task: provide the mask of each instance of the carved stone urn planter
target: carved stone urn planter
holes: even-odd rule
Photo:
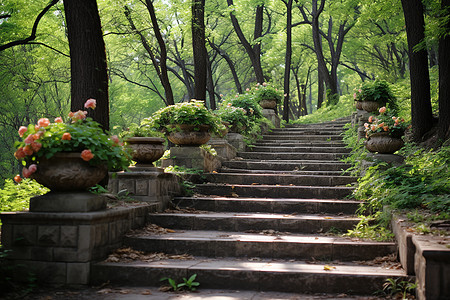
[[[375,101],[362,101],[362,109],[368,112],[373,112],[378,111],[378,110],[382,105]]]
[[[99,183],[107,174],[107,165],[92,166],[81,158],[80,153],[74,152],[69,153],[57,153],[49,159],[41,158],[38,165],[37,171],[30,177],[51,190],[51,191],[66,192],[83,191]]]
[[[153,167],[152,163],[156,161],[162,157],[164,153],[164,139],[156,137],[131,137],[126,140],[128,146],[132,151],[132,159],[137,162],[136,167],[142,166],[149,165]]]
[[[363,102],[361,101],[355,101],[355,105],[356,109],[361,110],[363,110]]]
[[[107,165],[92,166],[81,158],[80,153],[74,152],[69,153],[58,153],[49,159],[41,158],[36,171],[30,177],[51,190],[50,192],[41,196],[32,197],[30,200],[30,212],[64,212],[64,213],[97,211],[106,209],[106,197],[93,194],[87,191],[88,188],[94,186],[107,176],[108,172]]]
[[[366,149],[371,152],[377,152],[383,154],[392,154],[404,146],[403,140],[399,137],[394,137],[390,136],[387,132],[382,132],[380,133],[375,133],[371,135],[365,144]]]
[[[198,146],[204,144],[208,142],[211,136],[209,131],[211,126],[207,125],[198,125],[180,124],[175,125],[171,125],[167,126],[171,129],[167,134],[167,138],[172,142],[177,145],[192,146]]]
[[[259,101],[260,106],[265,109],[274,109],[276,107],[277,103],[276,99],[263,99]]]

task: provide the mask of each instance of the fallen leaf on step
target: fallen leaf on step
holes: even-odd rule
[[[238,197],[240,196],[236,193],[232,192],[231,195],[233,197]]]
[[[166,232],[173,233],[177,232],[176,231],[171,229],[166,229]]]
[[[326,265],[324,266],[324,270],[329,271],[334,270],[332,269],[337,269],[335,268],[337,267]]]
[[[217,173],[217,171],[212,171],[212,173]]]
[[[252,185],[259,185],[259,183],[252,183]]]
[[[128,294],[132,291],[131,290],[125,289],[124,290],[120,290],[119,293],[122,294]]]
[[[150,290],[145,290],[140,293],[143,295],[151,295],[152,294]]]
[[[324,219],[334,219],[331,217],[324,217]]]

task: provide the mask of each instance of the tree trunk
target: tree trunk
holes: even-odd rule
[[[239,39],[247,53],[251,61],[255,74],[256,79],[258,83],[264,83],[264,78],[260,58],[261,47],[260,42],[256,43],[253,47],[251,45],[244,35],[237,19],[232,10],[230,16],[232,23],[234,29]],[[254,39],[260,38],[262,34],[263,12],[263,6],[257,6],[256,11],[255,18],[255,22]],[[233,0],[226,0],[229,7],[233,6]]]
[[[198,100],[206,100],[207,69],[207,53],[205,45],[205,26],[204,22],[205,0],[193,0],[192,5],[192,35],[193,45],[194,67],[194,98]]]
[[[430,130],[432,126],[432,110],[430,98],[430,85],[428,65],[427,51],[423,49],[415,52],[413,48],[425,38],[424,29],[425,31],[423,11],[423,5],[421,0],[401,0],[402,5],[405,18],[408,46],[410,65],[411,99],[411,109],[413,132],[413,137],[416,142],[420,141],[426,132]]]
[[[290,70],[291,66],[292,46],[292,8],[293,0],[289,0],[285,2],[287,10],[286,41],[285,65],[284,80],[284,102],[283,104],[285,108],[283,112],[283,118],[287,123],[289,120],[289,108],[288,110],[290,99],[289,100],[290,92]]]
[[[318,72],[318,96],[317,107],[318,109],[321,108],[323,102],[324,90],[324,81],[322,76],[320,72]]]
[[[152,1],[146,0],[147,8],[149,12],[151,19],[153,29],[160,49],[159,72],[158,74],[160,78],[161,84],[163,85],[165,92],[165,96],[167,105],[173,105],[174,103],[173,93],[170,82],[168,77],[167,62],[167,52],[165,42],[163,39],[158,23],[156,16],[154,7]]]
[[[206,57],[207,63],[207,87],[210,105],[210,109],[212,110],[216,110],[216,105],[214,89],[214,83],[212,75],[213,74],[212,69],[212,64],[210,58],[208,57],[210,56]]]
[[[440,39],[439,44],[439,48],[438,52],[439,58],[439,126],[438,137],[443,141],[450,138],[450,54],[450,37],[448,34]],[[450,8],[450,0],[442,0],[441,4],[442,10],[440,11],[445,11],[449,12]],[[450,19],[446,25],[445,24],[447,34],[450,31]]]
[[[97,108],[94,110],[89,110],[89,116],[101,124],[104,130],[109,130],[109,110],[108,87],[107,64],[105,48],[98,11],[96,0],[64,0],[64,7],[68,34],[71,62],[71,110],[76,111],[84,108],[84,104],[88,98],[95,98],[97,102]]]

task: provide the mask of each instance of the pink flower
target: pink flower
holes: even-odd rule
[[[27,127],[23,126],[21,126],[18,131],[20,137],[22,137],[27,130]]]
[[[35,139],[34,139],[33,135],[28,135],[26,139],[24,140],[25,144],[32,144],[30,143],[34,142]]]
[[[367,123],[365,123],[364,126],[366,129],[369,128],[369,124]]]
[[[119,139],[117,135],[112,135],[110,139],[115,143],[113,144],[119,144],[120,140],[119,142]]]
[[[31,164],[28,169],[31,173],[35,173],[37,169],[37,165],[35,164]]]
[[[71,116],[73,122],[77,121],[78,120],[82,120],[86,118],[87,113],[88,112],[84,111],[78,110],[80,111],[74,112],[72,118]]]
[[[265,82],[262,83],[263,86],[267,86],[267,83]]]
[[[20,175],[16,175],[14,178],[14,180],[16,183],[20,183],[22,181],[22,177],[21,179]]]
[[[224,95],[222,94],[220,94],[220,96],[222,99]]]
[[[383,130],[385,131],[388,131],[389,129],[389,127],[387,126],[383,126]]]
[[[250,91],[250,89],[248,88],[246,88],[246,91]]]
[[[45,127],[49,126],[50,122],[48,118],[42,118],[38,120],[38,126],[41,127]]]
[[[96,100],[91,98],[92,99],[88,99],[84,105],[85,108],[90,108],[95,109],[96,107]]]
[[[67,132],[62,135],[62,140],[67,140],[67,141],[71,140],[71,134]]]
[[[371,123],[373,122],[373,116],[371,116],[368,118],[368,122]]]
[[[24,167],[22,171],[22,174],[24,178],[29,178],[32,173],[26,168]]]
[[[386,112],[386,107],[382,107],[379,109],[379,113],[383,113]]]
[[[34,142],[30,144],[32,145],[31,146],[33,150],[36,153],[37,152],[41,149],[42,145],[41,143]]]
[[[73,118],[74,117],[74,113],[73,112],[69,112],[68,116],[69,118]]]
[[[91,150],[86,149],[88,150],[83,150],[81,154],[81,158],[85,161],[90,161],[94,156],[94,154],[92,154]]]
[[[361,93],[363,91],[360,89],[358,89],[358,92]]]
[[[33,139],[36,140],[40,139],[44,133],[45,132],[40,131],[32,135]]]
[[[26,156],[29,156],[33,154],[33,147],[32,149],[31,145],[25,145],[27,146],[23,147],[23,152],[24,152]]]
[[[356,99],[357,96],[355,92],[353,95],[354,100],[355,99]]]
[[[37,165],[35,164],[33,164],[29,166],[29,168],[24,167],[22,171],[23,177],[28,178],[34,173],[35,173],[37,169]]]
[[[23,149],[24,148],[19,148],[19,150],[18,148],[14,154],[15,158],[20,160],[21,159],[25,157],[26,155]]]
[[[371,125],[370,129],[371,131],[375,131],[377,128],[377,126],[375,125]]]
[[[63,119],[60,117],[58,117],[54,119],[55,123],[63,123]]]

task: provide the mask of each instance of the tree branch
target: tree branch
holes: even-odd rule
[[[26,38],[21,40],[17,40],[0,46],[0,51],[1,51],[5,50],[14,46],[26,44],[35,39],[38,25],[43,16],[47,13],[50,8],[56,4],[57,4],[58,0],[52,0],[41,12],[37,17],[32,28],[31,34],[30,36]]]
[[[41,42],[28,42],[28,44],[30,44],[41,45],[50,49],[66,57],[70,58],[70,55],[64,53],[52,47]]]

